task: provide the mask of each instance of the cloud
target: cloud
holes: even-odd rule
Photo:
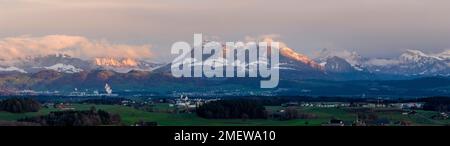
[[[118,57],[123,58],[146,59],[152,57],[151,46],[149,45],[138,45],[116,44],[111,43],[106,40],[90,40],[84,37],[80,36],[56,35],[49,35],[47,36],[37,37],[27,36],[11,37],[0,39],[0,59],[3,60],[11,60],[29,57],[32,56],[42,56],[54,54],[66,54],[75,57],[85,59],[91,59],[97,57]]]
[[[236,40],[248,35],[275,33],[282,35],[284,41],[288,43],[290,47],[305,54],[312,55],[316,49],[321,48],[355,49],[362,54],[371,57],[390,57],[397,56],[403,48],[427,49],[425,51],[437,51],[450,47],[450,20],[447,16],[450,12],[450,1],[446,0],[376,0],[283,0],[279,1],[235,0],[196,0],[192,1],[172,0],[0,0],[0,38],[20,34],[40,35],[45,34],[77,34],[94,38],[101,37],[106,37],[110,39],[127,41],[142,41],[151,37],[155,41],[152,45],[159,46],[153,51],[169,56],[170,52],[166,50],[177,40],[188,40],[194,32],[220,35],[228,40]]]
[[[258,41],[271,43],[272,42],[278,42],[280,46],[278,46],[282,49],[285,48],[289,48],[285,42],[280,41],[281,35],[277,34],[264,34],[266,35],[262,35],[255,37],[250,36],[246,36],[244,40],[247,42],[256,42],[254,41],[258,42]]]

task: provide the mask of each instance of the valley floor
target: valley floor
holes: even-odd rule
[[[194,113],[173,113],[171,108],[166,104],[157,104],[154,106],[155,110],[154,112],[149,112],[125,106],[115,105],[105,105],[83,104],[74,104],[71,106],[77,110],[88,110],[93,107],[107,111],[111,113],[115,113],[120,115],[124,125],[132,125],[139,121],[156,122],[161,126],[320,126],[329,123],[331,119],[337,119],[341,120],[345,123],[352,123],[359,117],[354,112],[350,112],[348,108],[329,108],[307,107],[295,107],[298,112],[312,114],[316,116],[315,118],[307,119],[279,120],[271,118],[267,119],[207,119],[199,117]],[[430,111],[416,110],[416,114],[411,114],[405,115],[404,112],[387,109],[377,109],[376,115],[379,119],[383,119],[390,122],[385,125],[397,125],[401,121],[407,121],[413,126],[429,126],[450,125],[450,119],[442,120],[438,120],[431,118],[434,115],[440,114],[438,112]],[[59,111],[59,109],[50,107],[41,109],[39,112],[18,114],[4,112],[0,112],[0,121],[15,121],[22,118],[43,115],[45,115],[53,111]],[[286,107],[276,106],[267,106],[266,108],[268,112],[275,112],[281,110]]]

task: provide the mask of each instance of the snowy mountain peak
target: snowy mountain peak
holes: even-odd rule
[[[421,56],[428,56],[428,55],[419,50],[413,50],[410,49],[406,50],[407,51],[403,54],[407,54]]]
[[[353,66],[360,66],[363,59],[363,57],[356,52],[354,51],[349,51],[345,50],[341,51],[333,49],[329,49],[325,48],[320,51],[316,60],[317,60],[320,62],[324,62],[328,59],[330,58],[337,57],[344,59]]]
[[[439,54],[438,53],[438,57],[445,60],[450,60],[450,50],[447,50],[443,52]]]
[[[44,67],[45,69],[59,71],[57,72],[72,73],[77,73],[83,71],[83,69],[81,69],[77,68],[72,65],[68,65],[60,63],[49,67]]]
[[[280,49],[280,54],[285,57],[292,59],[296,61],[298,61],[308,65],[314,68],[322,69],[322,66],[318,64],[305,55],[296,52],[292,49],[288,48],[284,48]]]
[[[16,67],[8,67],[4,68],[0,67],[0,72],[13,72],[28,73],[24,70]]]
[[[138,62],[136,60],[129,58],[120,59],[112,58],[95,58],[94,63],[99,66],[103,66],[118,67],[134,67],[138,65]]]
[[[355,71],[354,67],[346,61],[346,60],[336,56],[329,58],[326,60],[326,64],[324,64],[324,66],[327,71],[336,72],[350,72]]]
[[[413,62],[419,62],[421,61],[433,59],[438,60],[443,60],[440,58],[435,56],[429,55],[426,54],[421,51],[417,50],[408,50],[400,56],[400,59],[404,61]]]
[[[94,58],[96,59],[92,60],[93,64],[99,67],[116,71],[122,73],[126,73],[132,70],[149,71],[151,71],[161,66],[160,64],[149,62],[142,60],[135,59],[129,58]]]

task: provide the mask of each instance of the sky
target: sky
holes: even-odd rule
[[[45,53],[65,50],[57,46],[62,46],[82,49],[69,51],[76,56],[95,56],[103,52],[107,55],[137,56],[163,62],[168,61],[171,45],[178,41],[193,42],[193,33],[202,33],[208,38],[220,41],[242,41],[249,38],[257,38],[263,36],[273,36],[275,40],[281,41],[298,52],[314,57],[322,48],[356,51],[366,57],[393,57],[397,56],[406,49],[416,49],[431,53],[439,52],[450,48],[450,1],[446,0],[293,0],[116,0],[0,0],[0,49],[8,54],[3,53],[0,57],[6,57],[21,54]],[[37,45],[36,49],[29,48]]]

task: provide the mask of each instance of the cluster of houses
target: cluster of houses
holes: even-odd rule
[[[304,107],[313,107],[328,108],[345,107],[350,107],[350,104],[348,103],[331,102],[330,102],[319,102],[315,103],[303,103],[299,104],[299,106]],[[289,104],[292,105],[292,104],[293,103]]]
[[[136,101],[132,100],[124,100],[120,101],[120,104],[123,106],[131,106],[136,104]]]
[[[190,99],[188,98],[190,97],[181,95],[180,98],[176,99],[172,101],[169,101],[169,107],[175,107],[178,111],[182,111],[189,112],[193,111],[198,107],[204,104],[209,102],[214,101],[221,100],[217,98],[213,99],[202,99],[198,98],[194,99]]]
[[[439,120],[444,120],[449,119],[449,117],[448,113],[444,112],[442,112],[438,114],[431,117],[432,119]]]
[[[106,83],[104,87],[104,93],[100,93],[99,91],[95,90],[91,93],[86,89],[84,90],[86,91],[81,91],[77,88],[73,89],[75,90],[71,92],[67,95],[70,96],[78,97],[95,96],[102,96],[113,97],[117,97],[118,95],[119,94],[114,94],[112,89],[110,85]]]
[[[55,108],[59,110],[65,111],[66,110],[75,110],[75,108],[69,103],[47,103],[43,104],[43,106],[48,108],[51,107]]]
[[[370,102],[364,103],[356,103],[336,102],[306,102],[302,103],[294,102],[289,102],[281,105],[284,107],[294,106],[307,107],[311,107],[328,108],[347,107],[354,107],[373,108],[388,108],[407,109],[420,109],[423,107],[423,103],[368,103]]]
[[[328,108],[350,107],[371,108],[387,108],[398,109],[404,111],[401,115],[413,115],[417,113],[415,109],[422,109],[424,104],[419,102],[397,103],[389,103],[359,102],[355,103],[343,102],[288,102],[281,105],[284,107],[305,107]],[[344,126],[348,125],[359,126],[374,125],[381,126],[388,125],[392,122],[387,119],[381,118],[376,120],[366,121],[359,120],[351,121],[345,121],[336,119],[332,119],[328,122],[321,125],[325,126]],[[439,114],[432,117],[434,119],[448,119],[449,117],[447,113],[443,112]],[[404,121],[400,121],[395,124],[402,125],[407,125],[411,123],[404,123]],[[284,110],[279,110],[280,113],[284,112]]]

